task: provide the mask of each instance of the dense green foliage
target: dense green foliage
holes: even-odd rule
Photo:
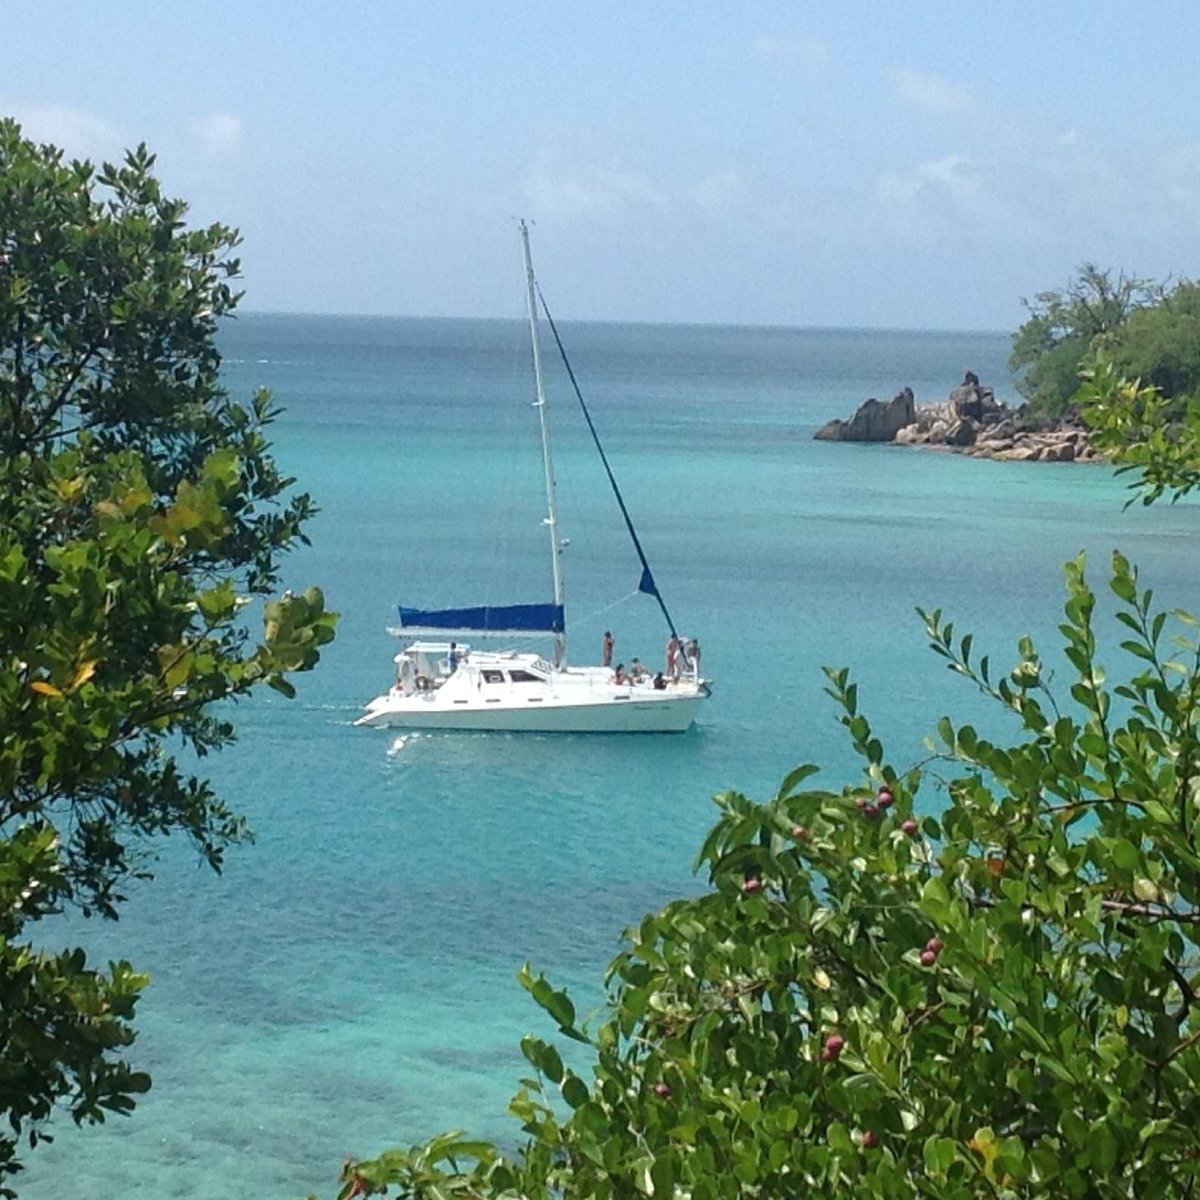
[[[569,998],[526,969],[520,979],[568,1042],[527,1036],[521,1047],[534,1070],[509,1106],[524,1132],[512,1153],[454,1134],[343,1167],[341,1198],[387,1193],[413,1198],[834,1197],[1023,1200],[1172,1200],[1200,1195],[1200,643],[1192,616],[1158,611],[1126,558],[1114,554],[1111,581],[1124,672],[1111,684],[1100,661],[1098,600],[1086,581],[1082,559],[1069,564],[1062,634],[1067,677],[1061,685],[1033,643],[1022,638],[1011,670],[1000,672],[938,613],[923,614],[932,649],[1013,722],[1004,741],[943,717],[926,762],[902,769],[888,760],[846,671],[829,671],[830,689],[865,772],[841,788],[811,788],[815,767],[797,768],[766,804],[732,792],[717,797],[721,815],[697,856],[712,888],[644,918],[610,968],[608,1003],[595,1027],[581,1027]],[[1200,440],[1160,439],[1161,397],[1108,368],[1093,374],[1088,405],[1100,433],[1143,471],[1147,497],[1200,482]]]
[[[1033,416],[1059,417],[1085,403],[1088,397],[1079,395],[1081,380],[1101,361],[1113,364],[1125,377],[1155,388],[1166,404],[1154,416],[1165,425],[1181,416],[1191,398],[1200,398],[1200,285],[1184,280],[1171,289],[1158,284],[1101,271],[1087,263],[1066,289],[1040,293],[1028,307],[1031,316],[1014,335],[1010,366],[1017,374],[1017,386]],[[1122,445],[1118,437],[1109,449]]]
[[[129,1110],[150,1081],[125,1061],[136,997],[145,980],[124,962],[96,971],[78,949],[52,953],[36,944],[36,922],[69,907],[115,917],[129,878],[149,875],[153,837],[181,833],[217,868],[225,848],[249,835],[243,821],[175,757],[180,748],[201,756],[230,742],[235,728],[213,702],[239,697],[264,682],[290,694],[287,673],[312,667],[335,622],[317,591],[267,603],[262,638],[250,635],[242,607],[273,592],[281,554],[298,541],[314,507],[275,466],[265,434],[274,414],[266,392],[244,408],[220,387],[216,326],[235,306],[236,234],[221,226],[187,229],[184,203],[163,196],[144,147],[100,172],[24,140],[14,122],[0,122],[0,775],[0,1115],[0,1192],[25,1134],[35,1144],[55,1106],[66,1106],[78,1121]]]
[[[1014,333],[1009,365],[1017,376],[1016,386],[1034,415],[1059,417],[1068,410],[1078,389],[1080,371],[1095,350],[1101,346],[1137,312],[1162,301],[1162,289],[1152,282],[1102,270],[1085,263],[1065,288],[1039,293],[1032,302],[1024,301],[1030,318]]]
[[[1163,296],[1159,303],[1133,311],[1102,348],[1127,377],[1139,379],[1146,385],[1155,387],[1163,399],[1172,402],[1172,411],[1180,412],[1189,398],[1200,398],[1200,285],[1185,281]]]

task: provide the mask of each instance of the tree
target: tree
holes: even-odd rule
[[[1127,377],[1139,379],[1156,388],[1164,399],[1171,402],[1173,413],[1180,413],[1189,399],[1200,398],[1200,285],[1184,280],[1164,296],[1159,303],[1135,310],[1104,346],[1104,351]]]
[[[243,606],[272,595],[282,555],[300,541],[314,505],[275,465],[265,433],[276,414],[266,391],[240,406],[221,388],[215,334],[236,303],[237,233],[220,225],[189,230],[183,202],[164,197],[145,146],[99,170],[23,139],[16,123],[0,120],[0,698],[0,1102],[8,1127],[0,1137],[0,1189],[15,1170],[23,1137],[35,1146],[56,1106],[66,1106],[78,1122],[102,1120],[106,1111],[128,1112],[150,1080],[126,1061],[136,1000],[145,979],[124,962],[97,971],[79,949],[54,954],[34,944],[36,922],[67,907],[115,918],[128,880],[151,875],[153,838],[184,834],[216,870],[226,848],[250,836],[245,823],[175,756],[181,747],[200,757],[229,743],[236,734],[226,704],[265,683],[291,695],[288,673],[312,668],[336,621],[317,590],[266,602],[262,640],[251,636]]]
[[[1103,271],[1086,262],[1065,288],[1038,293],[1033,302],[1023,301],[1031,317],[1013,334],[1013,348],[1008,363],[1017,376],[1016,387],[1035,415],[1060,416],[1068,410],[1079,386],[1079,374],[1093,350],[1102,345],[1139,310],[1159,303],[1164,295],[1161,286],[1151,281]]]
[[[1081,559],[1069,564],[1062,636],[1068,678],[1061,688],[1035,645],[1022,638],[1012,670],[1000,672],[938,612],[922,614],[933,652],[995,704],[1014,732],[1002,739],[943,717],[928,761],[899,769],[873,733],[847,671],[828,671],[829,689],[864,768],[862,780],[837,789],[810,786],[816,767],[799,766],[766,804],[732,792],[716,797],[721,815],[697,855],[712,887],[644,918],[610,967],[608,1004],[595,1028],[581,1028],[569,997],[526,968],[519,977],[565,1041],[526,1037],[521,1046],[533,1070],[510,1105],[525,1135],[513,1154],[455,1133],[343,1167],[341,1200],[390,1191],[412,1198],[807,1197],[1159,1199],[1200,1196],[1200,744],[1200,649],[1194,617],[1157,611],[1129,561],[1114,554],[1111,580],[1125,673],[1111,685],[1099,660],[1096,599]],[[1096,381],[1094,401],[1122,409],[1116,376]]]

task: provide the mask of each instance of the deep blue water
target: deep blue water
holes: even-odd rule
[[[592,1005],[622,928],[696,883],[689,863],[712,817],[711,795],[731,787],[764,798],[799,761],[819,761],[836,787],[858,771],[823,687],[822,665],[849,665],[897,766],[914,762],[943,711],[976,712],[980,700],[927,652],[914,606],[941,606],[1003,662],[1026,631],[1053,647],[1066,559],[1086,548],[1099,584],[1114,545],[1130,553],[1166,604],[1196,608],[1197,509],[1123,507],[1125,487],[1107,468],[979,462],[944,453],[812,442],[816,425],[909,384],[921,400],[943,399],[969,368],[1010,399],[1005,335],[567,324],[562,334],[679,629],[700,638],[717,691],[698,728],[680,737],[410,736],[351,728],[359,707],[389,682],[394,607],[545,599],[548,573],[526,332],[523,323],[247,315],[224,334],[228,384],[238,396],[268,384],[286,410],[275,428],[276,457],[322,505],[308,548],[288,564],[286,586],[320,585],[343,617],[338,639],[291,703],[272,694],[239,707],[240,745],[210,764],[226,796],[250,817],[259,837],[214,878],[182,844],[164,846],[159,880],[138,890],[119,924],[73,927],[99,957],[128,956],[155,979],[140,1008],[136,1060],[155,1080],[133,1118],[82,1131],[60,1121],[55,1143],[29,1154],[22,1195],[148,1198],[331,1195],[340,1161],[455,1127],[510,1140],[517,1127],[503,1112],[523,1063],[516,1045],[525,1031],[552,1032],[513,978],[525,958]],[[619,657],[657,661],[666,635],[652,601],[634,594],[639,571],[565,380],[555,371],[551,387],[573,657],[594,660],[605,627],[616,633]]]

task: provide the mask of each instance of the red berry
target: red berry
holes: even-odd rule
[[[925,950],[921,952],[920,961],[922,965],[928,967],[934,965],[937,961],[938,957],[936,953],[930,950]]]
[[[762,881],[756,877],[750,877],[743,882],[742,889],[746,894],[754,894],[759,893],[762,889]]]
[[[925,949],[935,954],[939,954],[943,948],[943,942],[935,936],[929,939],[925,945]]]
[[[803,825],[794,825],[791,830],[791,834],[792,838],[798,841],[807,841],[809,838],[809,830]]]
[[[836,1061],[842,1052],[845,1044],[844,1038],[840,1035],[834,1033],[825,1040],[822,1056],[825,1061]]]
[[[902,822],[900,828],[908,836],[915,836],[919,830],[919,824],[914,818],[908,818]]]
[[[670,1097],[672,1093],[671,1087],[666,1082],[659,1082],[653,1086],[654,1093],[659,1097],[665,1099]]]
[[[879,1143],[879,1135],[873,1130],[868,1130],[863,1133],[861,1144],[864,1149],[872,1149],[877,1147]]]
[[[876,803],[883,809],[889,808],[894,802],[894,795],[890,788],[885,786],[880,788],[877,794]]]
[[[875,803],[866,803],[863,808],[864,815],[869,819],[877,819],[880,815],[880,809]]]

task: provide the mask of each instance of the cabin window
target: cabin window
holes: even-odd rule
[[[509,671],[509,678],[514,683],[540,683],[544,681],[537,675],[521,669],[517,669]]]
[[[502,671],[498,670],[488,670],[486,669],[482,671],[482,677],[484,682],[490,684],[498,684],[504,682],[504,676]]]

